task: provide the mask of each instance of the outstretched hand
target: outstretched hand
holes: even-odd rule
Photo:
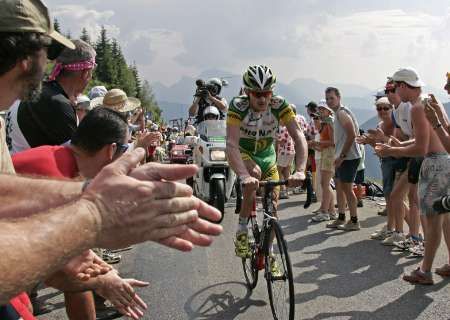
[[[148,164],[135,168],[145,154],[140,148],[126,154],[102,170],[91,183],[84,193],[83,198],[94,203],[98,211],[97,219],[100,228],[99,247],[114,248],[151,240],[182,251],[191,250],[194,245],[209,245],[212,241],[211,236],[219,235],[222,231],[222,227],[202,219],[203,218],[213,221],[219,220],[221,215],[219,211],[200,200],[192,196],[192,189],[188,186],[181,183],[170,181],[184,179],[196,173],[197,168],[193,166],[180,166],[156,164]]]
[[[84,281],[89,280],[89,279],[109,272],[112,268],[92,251],[90,249],[85,251],[81,254],[73,258],[64,266],[63,271],[67,274],[76,278],[79,280]]]

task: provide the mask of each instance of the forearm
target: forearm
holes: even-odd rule
[[[197,114],[198,108],[198,103],[195,103],[195,102],[190,106],[189,111],[189,115],[191,116],[195,116]]]
[[[45,282],[46,285],[57,289],[63,292],[81,292],[90,290],[94,290],[98,289],[101,285],[101,276],[94,277],[89,279],[85,281],[76,279],[69,276],[63,271],[57,271],[48,278]]]
[[[391,156],[399,158],[402,157],[420,157],[424,156],[426,152],[426,148],[423,147],[416,144],[411,144],[407,146],[395,147],[390,147],[388,156]]]
[[[51,274],[60,269],[67,263],[70,258],[79,254],[83,251],[96,245],[96,237],[98,230],[98,221],[96,217],[96,208],[93,203],[85,200],[80,200],[64,206],[57,208],[47,213],[39,214],[24,219],[12,220],[0,220],[0,255],[3,259],[0,259],[0,304],[6,303],[11,297],[20,292],[30,290],[37,282],[48,278]]]
[[[415,143],[415,139],[409,139],[411,140],[402,141],[400,142],[400,146],[403,147],[409,146]]]
[[[0,200],[2,204],[0,207],[0,219],[7,218],[17,218],[29,216],[38,212],[44,212],[51,208],[58,207],[76,199],[81,195],[82,183],[68,180],[51,180],[44,178],[33,178],[10,175],[0,175]]]
[[[296,171],[301,172],[305,172],[306,168],[307,158],[308,154],[306,138],[303,134],[299,134],[294,141],[295,141],[295,155]]]
[[[221,100],[214,97],[211,98],[211,99],[214,105],[215,106],[220,110],[226,112],[227,110],[227,105]]]

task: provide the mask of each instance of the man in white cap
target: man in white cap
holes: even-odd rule
[[[381,156],[405,157],[425,157],[421,167],[418,187],[420,212],[425,217],[426,225],[424,258],[420,267],[410,273],[403,276],[404,280],[412,283],[423,284],[434,284],[431,272],[432,264],[441,241],[443,226],[449,232],[448,214],[439,214],[433,207],[433,202],[438,198],[450,193],[450,158],[435,132],[440,127],[438,123],[434,128],[427,121],[424,108],[430,98],[423,99],[421,95],[424,84],[417,73],[413,68],[408,67],[399,69],[392,77],[396,90],[402,101],[411,103],[411,119],[415,140],[403,144],[396,141],[390,144],[377,144],[375,151]],[[445,237],[448,249],[450,237]]]
[[[0,304],[6,303],[13,296],[34,286],[38,281],[46,278],[84,250],[95,247],[119,248],[135,243],[151,240],[179,250],[188,251],[195,245],[208,245],[213,241],[208,235],[221,233],[222,228],[198,218],[202,215],[212,220],[218,220],[221,213],[192,196],[192,190],[184,185],[171,181],[183,179],[196,173],[196,168],[192,166],[177,166],[151,165],[135,166],[144,158],[144,150],[138,149],[121,157],[114,163],[105,167],[91,182],[74,182],[37,179],[0,174],[0,199],[3,204],[0,208],[0,250],[2,254],[0,261]],[[40,0],[0,0],[0,84],[0,108],[4,110],[16,100],[29,97],[31,92],[38,88],[45,70],[50,39],[55,39],[73,49],[73,43],[54,31],[46,6]],[[105,272],[92,261],[84,261],[85,268],[81,268],[74,275],[88,278]],[[2,143],[0,150],[2,157],[9,154],[6,146]],[[5,219],[19,216],[27,219]]]

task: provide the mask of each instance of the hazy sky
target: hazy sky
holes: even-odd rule
[[[136,61],[142,75],[151,82],[159,81],[170,85],[183,76],[195,77],[202,71],[212,68],[241,73],[247,65],[263,63],[272,66],[280,81],[287,83],[297,78],[313,78],[322,82],[361,84],[373,89],[383,85],[387,76],[393,73],[399,66],[414,66],[427,84],[441,88],[445,81],[445,73],[450,70],[450,2],[446,0],[381,0],[375,1],[339,0],[244,0],[203,1],[189,0],[46,0],[52,14],[58,18],[63,30],[70,30],[73,37],[78,36],[82,27],[86,27],[93,38],[97,37],[101,25],[105,26],[111,35],[119,40],[128,61]]]

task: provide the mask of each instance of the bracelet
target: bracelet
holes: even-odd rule
[[[439,121],[434,127],[433,125],[433,129],[435,129],[435,130],[443,126],[442,125]]]

